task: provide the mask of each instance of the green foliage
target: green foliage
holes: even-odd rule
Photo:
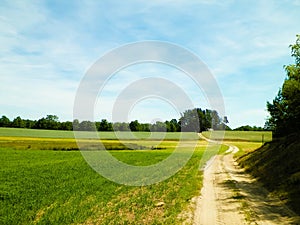
[[[94,131],[96,130],[96,126],[94,122],[93,124],[93,122],[84,120],[85,121],[82,121],[79,125],[78,130],[81,131]]]
[[[17,116],[12,122],[5,116],[0,117],[0,127],[7,127],[36,129],[59,130],[91,131],[137,131],[150,132],[148,131],[157,132],[199,132],[207,130],[211,128],[217,130],[231,129],[225,124],[229,122],[225,115],[223,121],[215,110],[201,110],[199,107],[191,110],[185,110],[178,122],[175,118],[169,121],[161,122],[157,120],[155,124],[141,123],[137,120],[131,121],[130,123],[122,122],[117,122],[113,123],[103,119],[99,122],[87,121],[85,120],[80,122],[77,118],[73,122],[67,121],[61,123],[56,115],[48,115],[36,121],[32,120],[25,120]]]
[[[274,130],[274,136],[277,137],[290,134],[294,132],[300,132],[300,49],[300,35],[297,35],[297,39],[295,45],[290,45],[291,49],[291,54],[295,59],[295,64],[284,66],[285,70],[287,74],[286,78],[281,89],[275,98],[271,103],[267,101],[267,108],[271,116],[268,122],[268,126]]]
[[[60,126],[58,118],[56,115],[47,115],[46,118],[43,118],[39,119],[35,125],[35,128],[40,129],[44,129],[55,130],[59,129],[59,124]]]
[[[284,66],[287,75],[282,87],[272,102],[267,102],[267,108],[271,116],[265,124],[265,128],[272,129],[275,138],[272,142],[268,142],[260,148],[243,156],[239,160],[240,164],[245,167],[247,171],[251,173],[256,177],[264,184],[266,188],[273,192],[273,194],[278,196],[300,215],[300,212],[300,163],[300,154],[299,150],[300,146],[300,63],[300,35],[297,35],[296,44],[290,45],[291,49],[291,56],[295,58],[295,64]]]
[[[181,128],[180,125],[176,119],[171,119],[173,120],[167,121],[165,122],[167,131],[170,132],[180,132]]]
[[[3,115],[0,119],[0,127],[10,127],[11,125],[11,121],[10,121],[8,117],[7,119],[7,117]]]
[[[141,131],[141,128],[139,123],[138,120],[137,120],[130,122],[129,127],[131,131]]]
[[[64,122],[61,122],[60,125],[60,130],[65,130],[69,131],[73,130],[73,126],[72,122],[68,121]]]
[[[13,121],[11,125],[12,127],[21,128],[25,128],[26,126],[26,122],[25,121],[20,118],[22,117],[17,116],[19,117],[16,117]]]
[[[229,122],[226,116],[222,119],[219,116],[217,111],[213,110],[203,110],[200,108],[196,108],[191,110],[186,110],[182,115],[180,119],[181,130],[183,131],[198,132],[206,131],[210,129],[216,130],[220,130],[231,129],[225,125]]]
[[[122,122],[117,122],[113,124],[113,130],[116,131],[128,131],[130,130],[129,125],[128,123]]]
[[[264,131],[265,129],[261,127],[253,126],[254,127],[247,125],[243,126],[241,126],[237,128],[234,129],[234,131]]]
[[[99,131],[113,131],[113,127],[112,123],[108,122],[106,119],[102,119],[100,123],[99,122],[99,126],[98,127],[96,123],[97,129]]]
[[[166,132],[167,130],[167,124],[163,122],[157,121],[156,122],[156,123],[151,125],[150,128],[151,131],[154,132]]]

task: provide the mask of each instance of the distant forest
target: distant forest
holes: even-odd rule
[[[0,127],[22,128],[35,129],[62,130],[94,131],[95,129],[98,131],[138,131],[169,132],[178,132],[182,131],[195,132],[200,132],[212,129],[215,130],[232,130],[226,125],[228,122],[227,117],[221,118],[216,110],[203,109],[199,108],[189,109],[182,113],[180,119],[172,119],[169,121],[162,122],[158,121],[154,124],[146,123],[141,123],[137,120],[129,122],[118,122],[112,123],[105,119],[97,122],[87,121],[79,121],[79,120],[60,122],[58,116],[54,115],[47,115],[47,116],[37,120],[23,119],[19,116],[13,119],[12,121],[4,115],[0,119]]]

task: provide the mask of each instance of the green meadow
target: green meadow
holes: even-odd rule
[[[191,158],[183,168],[171,177],[161,182],[147,186],[137,187],[128,186],[115,183],[103,177],[96,172],[87,164],[78,148],[72,132],[60,131],[32,130],[6,128],[0,128],[0,224],[182,224],[186,219],[185,212],[189,210],[192,197],[199,195],[202,184],[202,173],[200,169],[205,162],[201,159],[205,151],[206,160],[216,152],[216,148],[220,148],[222,154],[228,147],[224,145],[215,145],[207,147],[206,141],[195,139],[197,134],[186,134],[182,140],[183,144],[182,151],[196,143],[196,148]],[[181,133],[167,133],[162,142],[158,137],[165,134],[158,134],[150,140],[151,134],[147,133],[136,133],[140,139],[123,138],[122,140],[117,140],[113,132],[102,133],[101,142],[115,158],[130,165],[143,166],[155,164],[167,158],[178,145]],[[88,149],[100,140],[81,139]],[[240,142],[242,148],[247,147],[244,142]],[[123,137],[130,137],[125,132]]]
[[[195,140],[193,139],[198,139],[198,134],[190,132],[185,133],[173,132],[152,132],[154,133],[146,132],[97,132],[99,138],[104,140],[129,139],[135,139],[139,140],[144,139],[151,139],[151,140],[155,139],[162,140],[160,139],[169,140],[190,139]],[[28,129],[16,128],[0,128],[0,137],[8,136],[9,137],[24,137],[47,138],[62,138],[73,139],[74,135],[73,131],[49,130]],[[79,137],[89,139],[94,132],[81,131],[77,131]]]
[[[226,132],[220,131],[207,131],[202,133],[205,137],[209,138],[211,137],[214,139],[221,139],[225,141],[231,141],[240,142],[244,141],[249,142],[267,142],[272,141],[272,132],[270,131],[224,131]]]

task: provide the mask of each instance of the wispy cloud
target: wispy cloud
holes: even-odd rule
[[[227,113],[233,127],[248,123],[263,125],[265,102],[275,95],[284,78],[283,64],[292,63],[288,46],[295,41],[295,35],[299,32],[300,10],[299,1],[231,1],[188,1],[178,0],[158,1],[128,1],[123,3],[119,1],[73,1],[67,3],[47,0],[26,2],[18,1],[2,1],[0,8],[0,90],[0,106],[2,113],[12,117],[19,115],[32,118],[52,111],[63,119],[72,119],[72,106],[77,87],[81,79],[95,61],[111,49],[130,42],[146,40],[158,40],[176,43],[192,51],[204,61],[215,75],[225,99]],[[189,94],[197,106],[204,107],[205,94],[178,70],[160,67],[128,68],[121,72],[126,78],[120,77],[108,83],[104,104],[111,103],[114,93],[135,80],[155,74],[173,81]],[[260,113],[246,113],[257,109],[261,109]],[[241,111],[243,116],[238,116],[237,111]],[[110,116],[107,111],[104,116]]]

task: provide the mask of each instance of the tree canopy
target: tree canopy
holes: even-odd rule
[[[245,125],[244,126],[240,126],[240,127],[234,129],[234,131],[264,131],[268,129],[266,128],[259,127],[255,126]]]
[[[95,131],[95,129],[98,131],[143,131],[150,132],[148,131],[157,132],[181,132],[179,131],[201,132],[210,129],[220,130],[229,129],[226,125],[228,122],[227,117],[220,118],[217,111],[213,110],[203,110],[199,107],[194,109],[190,109],[183,112],[179,120],[175,119],[168,120],[164,122],[160,121],[157,121],[153,124],[145,123],[141,123],[137,120],[129,122],[118,122],[112,123],[103,118],[100,122],[84,121],[80,121],[76,119],[72,122],[70,121],[60,122],[58,117],[55,115],[48,115],[38,120],[33,120],[23,119],[19,116],[12,120],[5,116],[0,117],[0,127],[8,127],[23,128],[38,129],[61,130]]]
[[[291,55],[295,60],[295,64],[285,65],[284,68],[286,72],[286,78],[282,86],[277,95],[272,102],[267,102],[267,108],[270,114],[270,117],[267,122],[268,126],[272,128],[274,133],[274,137],[280,136],[284,136],[295,132],[300,133],[300,35],[297,35],[295,44],[290,45],[291,51]]]

